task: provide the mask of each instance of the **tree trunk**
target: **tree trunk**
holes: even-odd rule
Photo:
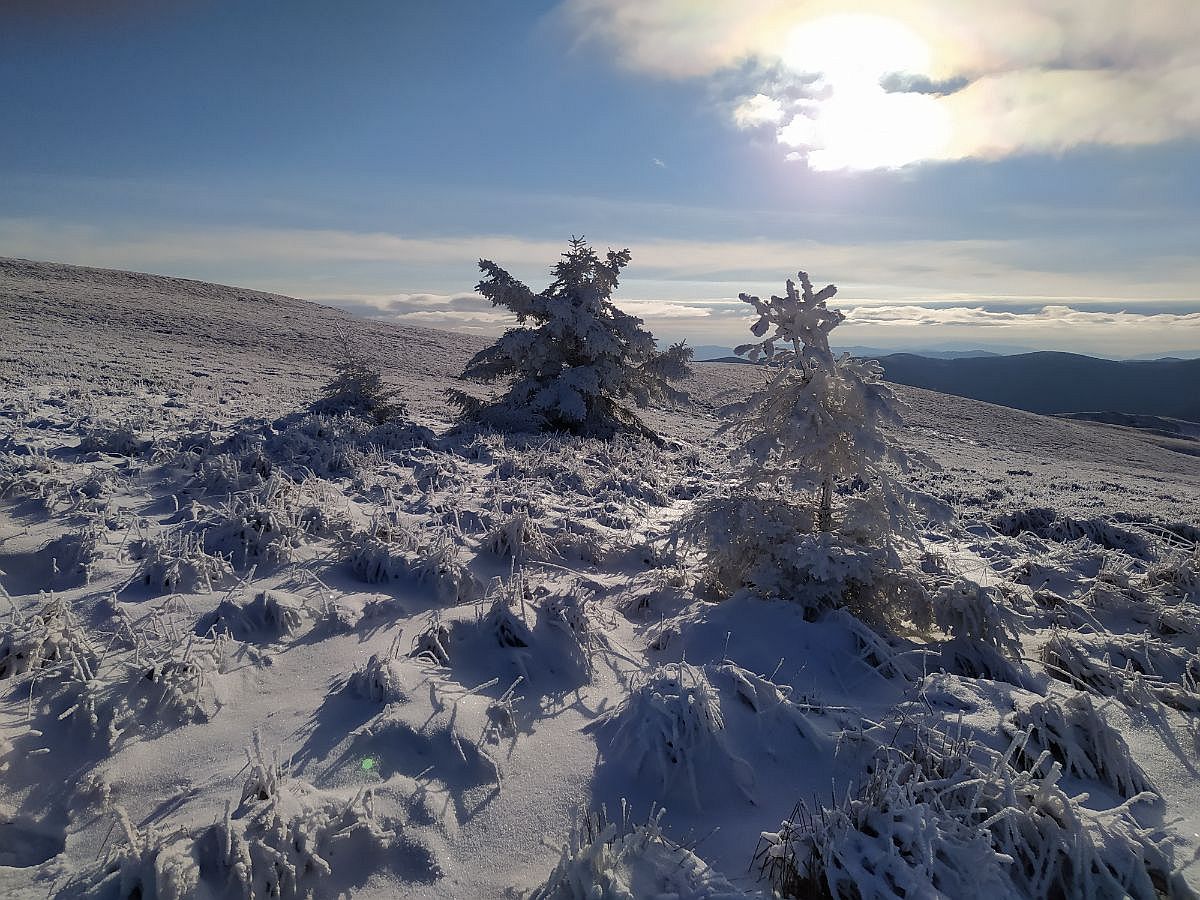
[[[822,482],[817,524],[819,532],[828,533],[832,531],[833,524],[832,509],[832,477],[827,474]]]

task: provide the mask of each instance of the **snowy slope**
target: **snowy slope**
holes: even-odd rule
[[[1099,854],[1182,894],[1200,884],[1197,745],[1200,558],[1184,555],[1200,535],[1200,460],[1147,433],[1041,416],[907,387],[904,444],[929,459],[908,477],[956,507],[955,525],[927,533],[929,582],[965,609],[954,580],[964,577],[1001,601],[1018,644],[1007,644],[1008,668],[979,672],[943,630],[879,637],[846,615],[808,622],[794,605],[746,598],[703,604],[692,593],[694,574],[667,542],[672,526],[728,469],[713,410],[762,375],[747,365],[697,366],[688,407],[650,413],[669,445],[450,434],[444,394],[482,339],[367,321],[290,298],[178,279],[0,259],[0,578],[14,611],[0,627],[0,892],[15,896],[235,895],[255,892],[490,898],[543,884],[590,810],[654,826],[612,840],[607,863],[641,897],[670,886],[679,896],[733,896],[765,889],[751,864],[762,832],[776,832],[798,802],[845,794],[880,744],[921,728],[963,737],[980,753],[1003,754],[1025,728],[1029,751],[1011,763]],[[411,424],[375,428],[302,415],[328,375],[331,334],[348,325],[410,403]],[[582,870],[568,858],[558,872],[567,881]]]

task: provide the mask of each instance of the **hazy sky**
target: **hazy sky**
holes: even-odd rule
[[[1122,355],[1200,350],[1200,7],[1198,0],[729,0],[567,0],[559,3],[368,0],[8,0],[0,6],[0,254],[160,272],[274,290],[414,324],[494,332],[505,319],[472,294],[478,257],[491,257],[537,288],[572,233],[634,253],[617,298],[663,338],[722,344],[740,343],[747,323],[737,293],[776,291],[797,267],[841,286],[842,342],[883,346],[1020,346]]]

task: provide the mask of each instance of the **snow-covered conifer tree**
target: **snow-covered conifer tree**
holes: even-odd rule
[[[619,310],[610,299],[622,268],[630,262],[630,252],[609,250],[603,258],[581,238],[572,238],[569,248],[552,270],[554,281],[538,294],[490,260],[479,261],[484,277],[476,289],[496,306],[503,306],[516,315],[519,326],[508,330],[494,345],[478,353],[467,365],[463,376],[484,381],[512,380],[506,392],[492,403],[484,403],[459,390],[450,395],[467,416],[514,428],[561,430],[602,437],[627,429],[651,435],[629,404],[644,408],[652,402],[677,402],[686,396],[670,384],[688,375],[692,350],[681,342],[659,352],[652,334],[642,327],[642,320]]]
[[[347,413],[369,417],[380,423],[405,415],[405,405],[397,399],[398,392],[385,386],[379,367],[364,354],[348,328],[339,328],[333,335],[334,364],[335,374],[324,388],[322,395],[311,407],[313,412]]]
[[[707,547],[710,582],[725,591],[749,588],[765,594],[794,596],[816,605],[894,605],[905,586],[890,575],[901,570],[895,539],[912,523],[913,503],[919,497],[890,478],[888,462],[904,467],[905,459],[883,431],[883,424],[900,422],[893,393],[884,383],[878,362],[834,355],[829,346],[829,333],[846,318],[825,304],[837,291],[832,284],[815,293],[807,273],[799,272],[799,285],[788,279],[786,294],[765,300],[744,293],[739,296],[759,314],[751,333],[760,340],[737,347],[736,353],[767,364],[768,378],[748,398],[723,408],[723,430],[740,438],[741,469],[731,492],[701,504],[688,526]],[[894,596],[866,598],[882,589]]]

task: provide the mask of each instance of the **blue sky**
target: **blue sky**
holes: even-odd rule
[[[574,0],[535,3],[116,0],[16,0],[1,7],[0,254],[185,275],[288,293],[412,324],[495,332],[505,319],[472,294],[478,257],[489,256],[538,287],[570,234],[634,251],[618,298],[664,338],[720,345],[740,342],[745,323],[738,292],[771,292],[797,267],[840,286],[839,302],[850,314],[842,342],[883,346],[1025,346],[1119,355],[1200,350],[1200,102],[1200,5],[1191,0],[1035,0],[869,0],[855,1]]]

